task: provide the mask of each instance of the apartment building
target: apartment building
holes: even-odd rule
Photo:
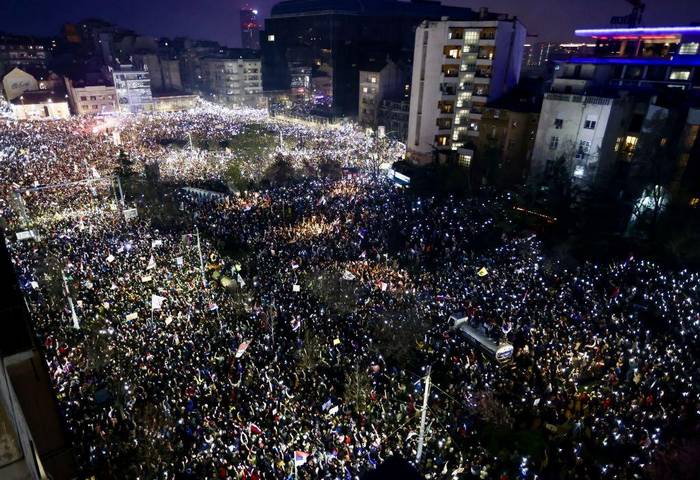
[[[131,65],[121,65],[118,70],[113,71],[113,80],[117,96],[118,111],[123,112],[137,113],[147,111],[153,111],[154,107],[150,79],[150,73],[146,70],[136,69]]]
[[[262,101],[262,85],[261,62],[258,58],[206,58],[201,61],[201,73],[204,92],[215,101],[231,105],[259,106]]]
[[[65,81],[71,108],[74,114],[78,115],[111,113],[117,111],[117,94],[114,86],[105,84],[96,84],[90,85],[83,81],[77,81],[66,78]]]
[[[401,67],[391,60],[368,61],[360,67],[359,76],[359,91],[358,124],[375,129],[378,128],[379,110],[384,98],[397,98],[403,91],[407,91],[411,87],[405,83]]]
[[[496,19],[469,21],[425,21],[416,30],[411,93],[408,145],[409,156],[414,163],[423,164],[434,160],[436,151],[441,159],[458,156],[465,159],[475,154],[475,138],[479,136],[479,126],[486,104],[502,96],[518,83],[523,55],[522,50],[526,36],[526,28],[516,19],[501,15]]]

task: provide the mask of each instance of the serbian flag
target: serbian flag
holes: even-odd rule
[[[306,452],[300,451],[294,451],[294,458],[295,466],[299,466],[304,465],[307,461],[307,457],[311,454]]]
[[[262,434],[262,429],[261,431],[260,427],[253,423],[250,423],[249,428],[249,432],[254,434],[258,435]]]
[[[240,344],[235,355],[236,358],[241,358],[249,346],[250,344],[250,339],[249,341],[245,341]]]

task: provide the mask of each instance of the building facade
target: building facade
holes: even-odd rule
[[[379,115],[378,122],[379,126],[384,126],[386,135],[391,138],[396,139],[405,143],[408,135],[410,104],[410,100],[406,98],[400,98],[398,99],[383,99],[379,109]]]
[[[432,161],[436,153],[459,152],[460,159],[473,156],[475,148],[475,139],[479,137],[479,126],[486,104],[502,96],[518,83],[522,59],[522,48],[526,35],[525,27],[516,19],[497,20],[424,22],[416,31],[412,79],[408,144],[409,157],[416,163],[422,164]]]
[[[119,69],[113,71],[112,75],[117,97],[117,106],[119,112],[139,113],[153,110],[153,101],[149,71],[136,69],[129,65],[122,65]]]
[[[11,101],[15,117],[19,120],[56,119],[66,119],[70,117],[70,110],[67,95],[54,95],[50,91],[35,90],[25,92],[19,97]]]
[[[585,188],[610,187],[614,179],[619,189],[627,189],[650,161],[647,157],[649,148],[657,148],[655,137],[663,130],[664,145],[673,141],[673,127],[688,110],[688,104],[700,88],[700,27],[685,27],[616,28],[577,30],[575,35],[595,40],[593,56],[574,57],[557,65],[550,93],[545,95],[539,124],[530,177],[530,182],[542,184],[553,167],[563,168],[573,183]],[[675,177],[681,179],[683,166]],[[679,170],[669,165],[667,170]],[[682,156],[677,162],[684,164]]]
[[[402,91],[407,90],[402,69],[394,62],[390,60],[366,63],[359,72],[359,90],[358,123],[363,126],[375,129],[379,126],[379,109],[385,98],[395,98],[401,95]]]
[[[216,101],[230,105],[236,105],[259,106],[262,100],[262,88],[261,61],[257,59],[249,59],[239,58],[235,59],[217,58],[208,58],[201,61],[201,72],[204,91]]]
[[[3,76],[14,68],[42,70],[46,70],[50,56],[48,50],[42,41],[29,37],[0,34],[0,76]]]
[[[117,96],[116,89],[111,85],[90,85],[80,82],[74,82],[66,77],[66,86],[72,110],[77,115],[99,114],[112,113],[117,111]]]

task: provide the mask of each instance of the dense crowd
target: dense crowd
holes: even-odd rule
[[[351,127],[309,127],[269,118],[258,112],[229,112],[209,107],[197,112],[145,115],[120,120],[122,146],[141,164],[157,159],[166,175],[183,185],[220,176],[229,153],[193,152],[162,140],[187,137],[226,139],[252,122],[303,140],[294,149],[279,145],[291,162],[334,160],[359,169],[339,180],[320,177],[208,200],[178,191],[161,200],[177,206],[178,216],[157,225],[144,215],[127,220],[107,187],[69,185],[24,194],[40,239],[9,242],[20,284],[30,301],[34,322],[83,473],[101,478],[225,479],[358,478],[394,455],[414,461],[419,439],[421,404],[429,367],[432,383],[423,454],[417,469],[427,478],[571,479],[646,478],[667,468],[679,479],[682,467],[671,460],[698,432],[698,332],[700,328],[700,277],[692,271],[671,271],[639,258],[603,266],[587,263],[568,271],[547,256],[535,235],[509,230],[508,203],[500,199],[479,200],[412,196],[368,167],[394,159],[398,149],[377,150],[372,140]],[[92,119],[41,123],[7,122],[0,130],[0,165],[4,195],[3,216],[11,227],[20,228],[13,191],[39,185],[109,177],[118,151],[106,132],[93,131]],[[487,336],[514,345],[514,361],[501,365],[474,348],[447,323],[453,312],[462,313]],[[269,159],[248,159],[252,177]],[[144,198],[131,197],[126,205],[148,211]]]

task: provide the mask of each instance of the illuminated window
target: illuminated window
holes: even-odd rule
[[[369,91],[368,87],[363,87],[363,93],[368,93],[368,89]]]
[[[377,83],[377,78],[376,76],[372,76],[370,79],[371,83]]]
[[[689,201],[689,205],[692,207],[696,207],[700,205],[700,198],[696,197],[694,197]]]
[[[690,43],[684,43],[680,45],[679,52],[680,55],[695,55],[697,54],[699,49],[700,49],[700,43],[694,42]]]
[[[275,40],[275,35],[273,34],[269,35],[267,37],[268,42],[274,42]]]
[[[581,165],[577,166],[576,166],[573,173],[573,176],[577,178],[583,178],[583,177],[585,173],[585,167]]]
[[[478,44],[479,40],[479,32],[477,31],[466,31],[464,34],[464,43],[467,45],[471,45]]]
[[[582,159],[586,157],[589,153],[590,151],[591,143],[592,142],[588,141],[581,140],[576,154],[576,158],[578,159]]]
[[[460,154],[459,157],[459,165],[465,167],[470,167],[472,156],[471,154]]]
[[[689,70],[673,69],[670,74],[670,80],[678,80],[685,81],[689,80],[691,71]]]
[[[443,146],[441,147],[447,146],[449,141],[449,137],[446,135],[437,135],[439,136],[435,136],[435,144],[438,146]]]

